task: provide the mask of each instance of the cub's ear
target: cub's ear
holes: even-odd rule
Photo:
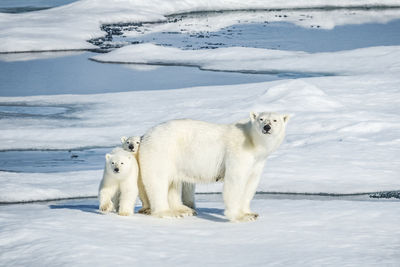
[[[284,114],[285,115],[282,115],[283,120],[286,124],[288,122],[291,116],[288,114]]]
[[[111,155],[107,153],[105,156],[106,160],[109,160],[111,157]]]
[[[250,117],[251,121],[255,121],[259,114],[256,112],[250,112]]]
[[[125,143],[128,138],[124,136],[122,137],[121,137],[120,141],[121,139],[121,143]]]

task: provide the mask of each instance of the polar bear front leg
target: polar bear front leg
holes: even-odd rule
[[[168,197],[168,201],[170,209],[176,213],[179,217],[196,215],[196,211],[182,204],[181,196],[183,188],[182,182],[172,182],[169,188]]]
[[[243,168],[239,166],[236,167],[227,169],[226,176],[225,174],[224,181],[223,194],[225,206],[225,210],[224,214],[229,220],[235,222],[242,221],[243,214],[242,209],[242,205],[241,200],[242,202],[244,191],[243,193],[245,187],[247,183],[247,177]]]
[[[251,175],[250,176],[244,189],[243,196],[241,203],[242,203],[241,210],[244,215],[244,216],[248,218],[248,220],[255,220],[257,219],[259,215],[258,214],[251,211],[250,207],[250,203],[254,196],[256,192],[257,187],[259,183],[262,170],[264,166],[264,163],[260,163],[256,165],[255,165]]]
[[[125,181],[121,183],[120,188],[121,194],[120,192],[119,207],[118,214],[122,216],[131,216],[133,213],[134,208],[137,196],[138,196],[138,190],[135,179],[134,181],[128,180],[130,181]]]
[[[105,186],[99,190],[99,209],[104,212],[110,212],[114,210],[114,206],[112,200],[113,197],[116,193],[118,189],[118,185],[117,184],[113,184]]]

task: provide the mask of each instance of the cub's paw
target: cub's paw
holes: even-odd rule
[[[114,208],[113,204],[111,203],[113,202],[108,202],[104,203],[101,203],[99,207],[99,210],[103,212],[111,212]]]

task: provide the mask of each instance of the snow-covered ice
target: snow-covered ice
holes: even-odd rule
[[[199,216],[180,219],[160,219],[138,214],[128,218],[114,214],[102,215],[97,212],[97,200],[71,201],[51,203],[0,206],[0,261],[2,266],[138,266],[282,266],[397,266],[400,261],[400,229],[398,225],[400,218],[400,207],[398,202],[382,201],[329,201],[277,199],[257,199],[252,202],[253,209],[260,213],[260,217],[256,222],[238,224],[226,222],[223,216],[222,199],[210,200],[203,198],[198,201]]]
[[[67,5],[51,9],[19,14],[8,14],[0,13],[0,52],[42,51],[51,50],[68,50],[93,49],[97,47],[87,42],[91,39],[101,37],[106,34],[99,29],[103,23],[134,23],[167,21],[166,15],[191,12],[225,10],[283,9],[310,8],[315,8],[394,7],[400,7],[400,3],[396,0],[342,0],[333,2],[328,0],[292,0],[288,1],[268,0],[254,0],[250,1],[232,0],[172,0],[168,1],[160,0],[149,1],[133,0],[82,0]],[[301,18],[300,22],[295,22],[302,26],[320,25],[325,28],[330,28],[348,23],[386,22],[392,19],[399,18],[399,11],[388,11],[387,16],[372,10],[367,17],[355,12],[355,16],[347,11],[343,12],[332,12],[328,10],[306,18]],[[283,17],[278,21],[298,21],[296,15]],[[218,22],[226,27],[229,23]],[[236,23],[237,20],[230,20],[230,23]]]
[[[94,60],[113,63],[138,63],[147,64],[197,66],[205,70],[231,71],[257,73],[278,73],[283,72],[306,73],[313,73],[323,75],[352,75],[382,73],[400,73],[400,67],[398,58],[400,57],[400,46],[387,46],[363,48],[354,50],[326,53],[308,53],[301,51],[289,51],[253,48],[237,47],[224,48],[205,50],[182,50],[177,48],[165,47],[147,43],[147,44],[132,45],[123,47],[106,54],[97,55],[93,57]]]

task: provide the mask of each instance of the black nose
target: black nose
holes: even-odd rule
[[[119,168],[116,168],[115,167],[114,172],[119,172]]]
[[[271,126],[269,125],[265,125],[263,129],[267,132],[271,129]]]
[[[129,145],[128,149],[129,148],[131,150],[135,147],[133,145]]]

